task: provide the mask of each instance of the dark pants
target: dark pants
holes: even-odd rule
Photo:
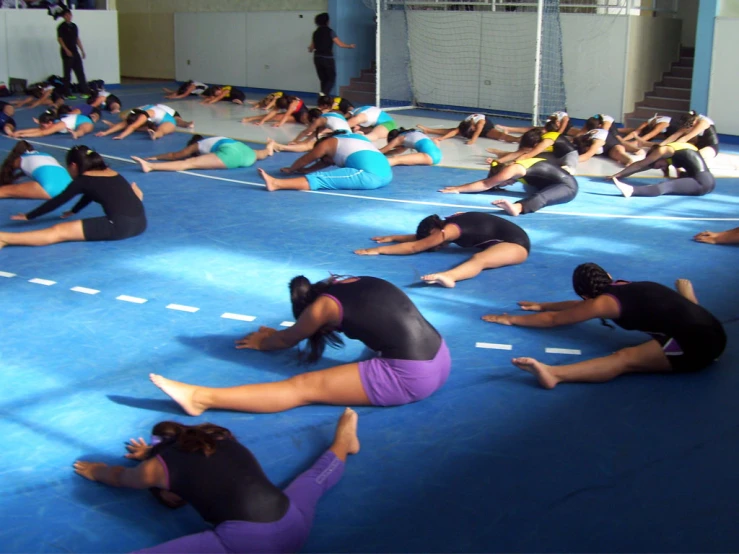
[[[75,48],[73,57],[66,56],[62,51],[63,70],[64,96],[69,95],[71,90],[70,85],[70,79],[71,73],[73,70],[79,85],[79,89],[82,94],[87,94],[89,93],[83,67],[82,59],[78,51]]]
[[[332,90],[335,84],[336,78],[336,69],[334,57],[322,57],[314,56],[314,62],[320,83],[320,89],[323,94],[328,96],[332,94]]]

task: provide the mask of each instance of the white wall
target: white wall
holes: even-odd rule
[[[0,37],[0,58],[7,57],[7,75],[3,74],[4,61],[0,63],[0,80],[7,81],[9,77],[20,78],[33,82],[44,79],[52,74],[62,75],[62,67],[59,45],[56,38],[56,28],[58,24],[42,10],[0,10],[4,20],[3,33]],[[73,20],[79,28],[80,35],[87,57],[84,61],[85,74],[88,80],[102,79],[107,83],[120,83],[117,11],[75,10]]]
[[[313,18],[320,12],[303,11],[295,12],[183,13],[175,13],[175,56],[176,78],[182,81],[193,79],[209,83],[302,91],[314,90],[316,85],[315,69],[313,65],[312,56],[307,50],[314,29]]]
[[[5,43],[7,34],[6,25],[6,14],[8,10],[0,9],[0,82],[8,83],[8,50]]]
[[[735,0],[719,0],[719,17],[739,17],[739,1]]]
[[[684,47],[695,47],[696,32],[698,13],[699,0],[681,0],[678,5],[678,11],[677,16],[682,22],[682,29],[681,34],[682,40],[681,42]]]
[[[739,58],[736,54],[739,43],[739,18],[716,18],[708,109],[708,114],[716,123],[717,130],[721,133],[739,135],[739,109],[737,109],[737,90],[739,90]]]
[[[631,28],[629,34],[626,79],[623,91],[623,112],[628,113],[633,111],[636,103],[644,99],[645,93],[651,91],[655,83],[660,81],[663,73],[669,70],[673,62],[678,60],[681,40],[681,19],[642,17],[631,17]]]

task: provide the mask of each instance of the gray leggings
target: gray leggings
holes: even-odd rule
[[[578,184],[574,177],[568,176],[571,177],[564,182],[554,184],[540,188],[534,187],[530,185],[525,185],[525,190],[529,193],[533,192],[534,194],[518,202],[522,205],[522,214],[531,213],[537,211],[546,206],[567,203],[574,199],[578,191]]]
[[[709,171],[699,173],[694,177],[687,177],[666,181],[652,185],[634,187],[632,196],[653,197],[664,195],[702,196],[713,191],[715,187],[715,179]]]

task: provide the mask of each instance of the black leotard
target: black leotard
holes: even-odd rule
[[[482,131],[480,135],[482,137],[486,137],[489,132],[494,129],[496,124],[494,120],[491,118],[487,116],[485,116],[485,123],[483,127]]]
[[[215,525],[228,521],[244,521],[260,523],[274,522],[282,518],[288,510],[290,502],[287,496],[269,481],[255,457],[247,448],[233,439],[218,440],[216,450],[208,456],[201,452],[188,453],[181,450],[171,441],[166,441],[154,447],[152,452],[166,467],[170,490],[192,505],[205,520]]]
[[[331,297],[339,303],[342,311],[342,320],[340,329],[347,337],[362,341],[366,346],[385,358],[423,361],[433,359],[439,350],[442,339],[439,333],[423,316],[407,295],[396,286],[384,280],[368,276],[361,276],[355,281],[339,281],[329,286],[324,295]]]
[[[700,136],[696,137],[695,142],[696,146],[700,149],[707,147],[712,147],[718,155],[719,149],[719,141],[717,132],[715,126],[711,125],[708,129],[704,130],[704,131]]]
[[[86,219],[82,220],[84,236],[87,241],[110,240],[120,240],[141,234],[146,228],[147,223],[143,204],[134,192],[130,184],[121,175],[109,176],[97,176],[81,175],[72,181],[61,193],[25,215],[30,220],[52,211],[78,195],[84,195],[70,211],[77,213],[93,201],[101,205],[105,213],[105,217]]]
[[[465,212],[467,213],[456,214],[445,219],[443,223],[454,225],[460,229],[461,237],[451,242],[461,247],[485,249],[499,243],[511,243],[520,245],[530,252],[530,240],[525,231],[517,225],[506,219],[488,213],[476,212]]]
[[[684,145],[681,143],[673,143],[666,145],[675,149],[675,152],[668,161],[670,164],[679,169],[683,169],[688,177],[695,177],[701,173],[709,171],[704,159],[698,151],[692,149],[693,147],[689,144],[687,148],[677,149]]]
[[[661,344],[673,368],[680,371],[692,371],[702,369],[716,359],[723,352],[726,342],[726,336],[722,324],[706,309],[692,302],[673,290],[661,284],[652,282],[630,282],[618,281],[608,287],[604,293],[616,299],[620,306],[620,316],[612,321],[624,329],[643,331]]]

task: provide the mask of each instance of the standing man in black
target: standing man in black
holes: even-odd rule
[[[61,54],[63,65],[63,77],[64,89],[63,93],[66,98],[70,95],[70,75],[73,70],[79,85],[79,91],[84,95],[88,95],[88,89],[83,66],[82,61],[85,57],[84,49],[80,39],[77,26],[72,21],[72,13],[68,8],[61,13],[64,20],[58,27],[57,32],[58,41],[61,47]]]
[[[320,83],[321,95],[331,95],[336,79],[336,67],[333,55],[333,46],[335,43],[338,47],[353,49],[356,45],[343,43],[329,26],[329,13],[321,13],[316,16],[314,21],[318,28],[313,34],[312,41],[308,49],[309,51],[314,53],[314,62]]]

